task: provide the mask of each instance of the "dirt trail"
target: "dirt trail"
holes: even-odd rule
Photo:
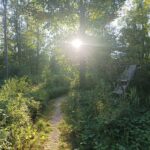
[[[55,106],[54,111],[54,113],[51,120],[50,119],[51,123],[52,130],[51,132],[46,143],[45,142],[44,150],[59,150],[59,142],[60,132],[58,128],[58,126],[61,120],[62,120],[61,105],[65,98],[66,97],[59,97],[61,98],[57,98],[55,101],[54,108]]]

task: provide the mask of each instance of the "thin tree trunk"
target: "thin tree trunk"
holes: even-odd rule
[[[4,14],[3,18],[3,22],[4,36],[4,60],[5,66],[6,78],[8,78],[8,70],[9,72],[8,65],[8,54],[7,39],[7,0],[3,0]]]
[[[144,17],[144,11],[143,13],[144,9],[143,11],[144,7],[144,1],[142,0],[141,3],[141,9],[143,18],[142,19],[142,42],[141,40],[142,46],[141,58],[141,62],[143,65],[144,61],[145,49],[145,23],[144,19],[145,15]]]
[[[17,44],[16,44],[18,51],[18,61],[20,65],[21,63],[21,41],[20,38],[21,40],[20,33],[20,23],[19,19],[20,21],[19,14],[18,6],[19,8],[18,4],[18,0],[16,2],[16,6],[15,19],[15,24],[16,36],[16,40]]]
[[[83,45],[82,47],[82,53],[83,51],[82,55],[83,54],[80,58],[80,61],[79,72],[80,70],[79,74],[80,72],[79,77],[80,87],[82,90],[85,86],[85,64],[86,66],[85,62],[85,58],[84,54],[85,55],[84,50],[85,52]],[[84,38],[85,30],[85,11],[84,0],[80,0],[80,24],[79,33],[80,31],[79,35],[80,33],[80,38],[82,39]]]
[[[36,54],[37,52],[36,57],[37,57],[36,62],[36,72],[38,82],[39,80],[39,58],[40,44],[40,34],[39,25],[37,28],[37,49]]]

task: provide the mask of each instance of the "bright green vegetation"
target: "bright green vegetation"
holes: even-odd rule
[[[0,141],[1,149],[41,149],[43,144],[51,130],[50,127],[50,121],[49,123],[50,116],[47,116],[46,112],[49,107],[49,101],[50,99],[55,97],[56,95],[54,94],[60,95],[67,91],[67,87],[58,87],[59,91],[54,89],[49,86],[49,89],[47,86],[49,85],[41,86],[43,85],[36,86],[32,86],[31,81],[30,82],[27,78],[23,78],[19,79],[16,78],[7,80],[1,88],[0,93],[0,134]],[[51,91],[55,91],[53,95]],[[62,82],[61,81],[61,86],[63,86]]]
[[[1,0],[0,3],[0,149],[20,150],[35,149],[40,150],[44,148],[44,143],[50,133],[51,129],[50,117],[53,113],[55,100],[58,96],[66,95],[67,99],[62,106],[64,114],[64,121],[59,127],[62,133],[61,140],[61,149],[68,150],[72,149],[87,150],[150,150],[150,144],[150,79],[150,0],[49,0]],[[114,95],[113,91],[117,85],[119,77],[128,66],[134,64],[138,67],[127,89],[123,95]]]
[[[72,147],[75,148],[90,150],[92,149],[97,150],[110,150],[108,149],[117,150],[122,150],[122,149],[126,150],[142,149],[146,150],[150,148],[150,128],[149,130],[150,122],[150,113],[149,109],[150,105],[150,100],[148,97],[143,99],[138,93],[135,88],[131,88],[126,95],[122,96],[124,97],[115,98],[110,94],[111,92],[107,85],[105,85],[103,84],[99,87],[94,89],[82,91],[77,91],[71,92],[69,98],[68,102],[64,104],[64,108],[65,118],[64,128],[62,128],[63,136],[64,141],[72,142]]]
[[[17,79],[11,79],[5,82],[0,91],[0,119],[1,117],[0,126],[0,141],[1,149],[27,149],[39,147],[39,143],[43,141],[50,127],[50,125],[45,121],[41,119],[43,118],[37,117],[39,114],[40,103],[31,96],[32,92],[31,93],[32,88],[28,83],[25,78],[23,78],[19,80]]]

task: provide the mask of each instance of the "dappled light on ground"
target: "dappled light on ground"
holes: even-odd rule
[[[54,108],[52,118],[50,119],[51,127],[52,130],[45,144],[44,145],[44,150],[59,150],[60,144],[60,134],[59,125],[61,121],[63,116],[61,110],[61,105],[62,103],[65,99],[65,97],[62,97],[55,99],[54,104]]]

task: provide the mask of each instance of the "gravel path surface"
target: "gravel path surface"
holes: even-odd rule
[[[55,101],[54,108],[55,106],[54,111],[54,113],[51,120],[50,119],[52,130],[48,138],[48,141],[45,143],[44,150],[59,150],[59,142],[60,132],[58,128],[58,126],[63,117],[61,111],[61,105],[65,98],[66,97],[59,97],[61,98],[57,98]]]

